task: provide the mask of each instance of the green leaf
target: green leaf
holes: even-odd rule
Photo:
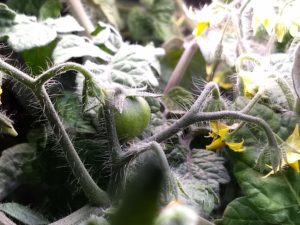
[[[257,102],[251,110],[249,114],[255,116],[259,117],[265,120],[270,126],[274,132],[280,136],[283,140],[287,139],[294,129],[295,125],[300,122],[300,119],[294,112],[288,111],[281,113],[275,113],[271,108],[266,105],[261,104]],[[245,128],[241,129],[236,136],[242,136],[245,140],[245,144],[248,145],[257,144],[257,140],[265,140],[265,135],[261,128],[254,126],[249,125]],[[241,110],[249,101],[249,99],[245,97],[238,97],[235,101],[235,110]],[[252,138],[255,137],[255,139]]]
[[[163,96],[163,100],[169,110],[185,110],[188,108],[190,108],[194,101],[194,97],[193,97],[192,93],[181,87],[177,86],[173,88],[172,88],[167,95]]]
[[[115,0],[92,0],[103,13],[109,22],[110,23],[119,29],[122,29],[124,25],[123,22],[120,17]]]
[[[64,34],[65,33],[80,32],[84,31],[84,28],[77,22],[75,18],[69,15],[67,15],[62,17],[61,17],[53,19],[54,18],[49,18],[43,21],[43,24],[53,29],[58,33]]]
[[[63,122],[66,129],[75,131],[81,133],[95,133],[95,129],[86,121],[82,118],[83,116],[80,109],[80,104],[79,100],[77,96],[70,92],[64,91],[63,94],[57,97],[55,102],[55,106],[59,115],[63,118]]]
[[[95,57],[100,59],[104,61],[108,61],[112,58],[111,55],[110,55],[93,44],[89,39],[82,37],[74,35],[64,35],[58,43],[54,51],[52,56],[55,64],[57,64],[65,62],[71,59],[72,58],[78,58],[86,56]]]
[[[236,199],[229,204],[224,212],[224,218],[222,222],[223,225],[238,225],[236,224],[243,225],[268,225],[265,221],[260,218],[260,215],[256,208],[252,206],[247,197],[242,197]]]
[[[181,186],[180,191],[181,189],[180,195],[181,201],[195,208],[201,212],[206,213],[210,213],[214,208],[216,203],[218,203],[219,188],[219,184],[223,184],[228,183],[230,179],[226,169],[224,166],[224,158],[217,156],[217,154],[211,151],[204,150],[198,149],[193,149],[190,156],[186,156],[190,158],[173,170],[178,176],[178,180]]]
[[[59,0],[46,0],[39,10],[39,18],[43,19],[50,18],[55,18],[60,16],[61,6],[61,4]]]
[[[99,83],[100,87],[104,83],[110,82],[112,81],[126,86],[131,87],[157,86],[158,82],[156,75],[160,75],[160,66],[159,62],[157,58],[157,52],[159,49],[154,48],[151,44],[145,47],[140,45],[131,45],[124,43],[117,53],[113,57],[109,64],[105,65],[99,65],[89,61],[86,62],[85,65],[89,70],[93,72],[94,76],[94,80]]]
[[[21,0],[23,1],[17,0],[9,0],[6,2],[9,7],[16,11],[20,13],[23,13],[29,15],[33,15],[38,16],[39,10],[46,0]]]
[[[38,75],[49,68],[49,63],[51,63],[51,59],[52,53],[57,43],[57,39],[54,40],[54,41],[45,46],[37,47],[25,50],[21,53],[22,56],[26,64],[30,69],[31,73],[34,75]]]
[[[21,174],[22,176],[24,166],[29,163],[34,159],[35,155],[35,148],[30,145],[26,143],[22,144],[19,144],[7,149],[3,151],[0,160],[0,200],[3,200],[15,187],[15,186],[18,182],[18,178]]]
[[[37,47],[45,46],[53,41],[57,36],[56,32],[52,29],[48,27],[41,23],[37,22],[35,17],[29,17],[22,15],[17,15],[14,21],[14,25],[8,27],[4,26],[0,27],[0,38],[7,38],[7,42],[9,46],[11,46],[14,51],[19,52]]]
[[[130,45],[124,43],[117,53],[114,56],[107,70],[111,65],[112,69],[111,76],[114,81],[131,87],[141,87],[145,85],[158,86],[158,81],[156,75],[160,75],[160,66],[159,62],[157,58],[157,49],[151,45],[144,46],[138,45]]]
[[[17,203],[2,203],[4,204],[0,204],[0,211],[4,212],[5,213],[19,221],[27,225],[40,225],[49,224],[49,221],[44,218],[43,216],[27,207],[24,206]]]
[[[1,24],[5,23],[4,24],[8,22],[12,22],[15,19],[16,13],[4,4],[2,3],[0,3],[0,24]]]
[[[299,210],[300,212],[300,189],[299,185],[300,179],[300,174],[290,169],[285,170],[280,173],[263,178],[264,175],[253,169],[253,164],[258,151],[255,147],[250,148],[248,147],[244,153],[238,155],[233,153],[234,170],[234,174],[245,196],[232,202],[225,211],[223,218],[224,225],[233,224],[238,220],[243,224],[250,224],[255,214],[259,215],[257,219],[264,222],[263,224],[272,224],[276,225],[289,224],[297,224],[300,219]],[[238,207],[241,203],[245,207]],[[248,207],[248,211],[244,209]],[[252,216],[249,215],[250,212]]]
[[[137,6],[132,8],[128,16],[128,22],[127,20],[129,30],[135,40],[141,41],[142,43],[146,43],[150,41],[165,41],[170,38],[173,34],[172,27],[172,16],[175,10],[175,6],[174,1],[170,0],[155,0],[151,3],[144,1],[145,5],[144,6]]]
[[[99,21],[94,32],[92,33],[93,37],[92,39],[94,43],[104,49],[107,49],[113,53],[117,52],[123,43],[123,42],[122,38],[119,32],[112,26],[103,22]]]

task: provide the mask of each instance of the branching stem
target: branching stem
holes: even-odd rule
[[[31,77],[25,73],[13,67],[2,60],[0,60],[0,70],[9,76],[31,89],[34,94],[37,98],[54,132],[63,148],[65,152],[66,157],[69,164],[75,177],[78,179],[85,194],[91,203],[101,206],[109,204],[109,199],[107,193],[100,189],[94,181],[88,172],[78,155],[56,111],[44,86],[45,82],[55,76],[56,76],[55,72],[59,72],[59,68],[76,70],[83,73],[86,77],[90,78],[89,77],[88,71],[83,68],[83,67],[76,64],[70,64],[64,65],[67,67],[59,66],[55,67],[51,69],[46,73],[35,79]]]

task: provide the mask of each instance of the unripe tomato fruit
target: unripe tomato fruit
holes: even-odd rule
[[[116,110],[114,112],[114,117],[116,125],[116,128],[119,139],[124,140],[128,140],[133,138],[142,133],[143,131],[148,125],[150,121],[151,113],[150,107],[145,99],[141,97],[127,97],[124,102],[122,113]]]

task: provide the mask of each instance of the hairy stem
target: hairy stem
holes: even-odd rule
[[[259,91],[255,94],[255,95],[248,103],[240,112],[246,114],[248,114],[255,105],[261,98],[264,91],[265,90],[261,90]],[[246,123],[247,122],[243,121],[241,122],[240,122],[238,126],[229,134],[232,135],[233,135],[237,133]]]
[[[290,111],[293,111],[295,104],[295,97],[291,89],[291,88],[286,81],[282,78],[278,76],[275,79],[275,81],[278,85],[282,91],[287,101],[288,105]]]
[[[34,85],[34,78],[33,78],[27,74],[19,70],[12,66],[0,59],[0,70],[4,73],[10,77],[23,84],[29,88],[32,88]]]
[[[178,199],[178,193],[176,181],[170,168],[168,161],[164,152],[160,144],[154,141],[148,143],[141,146],[136,146],[132,148],[131,148],[126,152],[124,154],[122,158],[122,164],[127,163],[141,154],[145,152],[150,150],[154,151],[157,156],[162,170],[165,178],[166,178],[165,190],[167,190],[167,195],[169,195],[167,198],[171,197],[170,196],[169,194],[171,191],[171,195],[173,194],[172,198]],[[171,199],[165,199],[169,201]]]
[[[66,157],[75,177],[78,179],[83,189],[83,190],[90,202],[99,205],[107,205],[109,202],[108,195],[102,190],[98,187],[89,174],[84,165],[80,159],[68,135],[65,130],[53,105],[46,90],[43,85],[46,81],[56,75],[51,73],[50,77],[41,82],[36,81],[43,78],[34,79],[25,73],[0,60],[0,70],[17,81],[21,83],[25,86],[32,90],[32,91],[37,98],[49,122],[65,152]],[[87,76],[86,70],[83,70],[80,65],[79,67],[76,67],[79,71],[84,73]],[[50,76],[47,74],[39,77],[45,77]]]
[[[248,115],[240,112],[232,111],[222,111],[218,112],[199,113],[190,120],[195,122],[193,123],[200,121],[205,121],[223,119],[235,119],[255,124],[261,127],[264,131],[267,137],[269,146],[274,147],[279,149],[277,142],[272,130],[266,121],[258,117]]]
[[[40,91],[36,90],[35,94],[52,128],[60,143],[65,151],[66,158],[71,168],[73,173],[78,180],[85,194],[89,200],[91,204],[102,205],[108,205],[109,199],[107,193],[100,189],[94,181],[86,169],[84,165],[78,155],[67,133],[64,128],[54,107],[45,88],[43,86]]]
[[[71,62],[67,62],[59,65],[57,65],[51,68],[40,75],[34,80],[34,83],[36,87],[39,87],[44,84],[51,79],[63,73],[70,71],[76,71],[81,73],[85,78],[85,79],[90,80],[92,79],[92,74],[85,68],[81,65],[76,63]]]
[[[210,82],[208,83],[207,83],[204,89],[193,105],[191,107],[189,111],[173,124],[168,128],[164,131],[158,133],[154,135],[147,139],[147,141],[156,141],[160,143],[161,142],[167,139],[178,132],[181,129],[186,127],[187,120],[188,122],[192,116],[197,114],[203,107],[203,106],[209,95],[213,90],[218,89],[218,87],[215,82]],[[169,136],[169,132],[173,133]]]
[[[175,86],[179,84],[183,77],[189,64],[192,59],[198,48],[197,44],[195,39],[193,39],[188,45],[185,49],[174,70],[170,77],[168,82],[163,93],[166,94]]]
[[[104,110],[104,114],[106,123],[106,127],[108,134],[109,147],[111,154],[112,163],[114,164],[118,161],[122,154],[122,153],[119,141],[117,134],[114,116],[113,115],[113,111],[112,99],[108,98],[107,98],[105,103]]]

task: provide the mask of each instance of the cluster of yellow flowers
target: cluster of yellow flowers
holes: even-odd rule
[[[290,35],[294,37],[300,30],[300,16],[299,12],[300,2],[295,0],[290,1],[276,0],[266,0],[262,1],[256,0],[252,0],[251,3],[253,9],[252,26],[254,33],[258,31],[261,26],[263,26],[269,35],[275,34],[278,42],[282,42],[285,35],[288,31]]]

